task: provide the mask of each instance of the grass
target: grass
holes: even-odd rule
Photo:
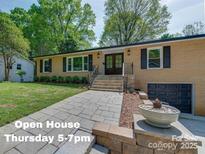
[[[44,83],[17,83],[4,82],[0,83],[0,126],[2,126],[15,120],[30,114],[53,104],[68,97],[75,95],[86,90],[86,88],[81,85],[71,84],[60,84],[48,83],[50,84]]]

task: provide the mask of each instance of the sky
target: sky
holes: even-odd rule
[[[169,12],[171,13],[172,17],[168,26],[168,32],[170,33],[174,33],[181,32],[184,26],[188,24],[191,24],[197,21],[201,21],[205,23],[205,0],[161,0],[161,4],[163,5],[167,5],[168,7]],[[82,0],[84,4],[85,3],[89,3],[91,5],[94,12],[96,16],[96,24],[94,28],[97,40],[94,44],[96,45],[103,31],[104,23],[104,4],[105,0]],[[0,0],[0,10],[3,11],[8,12],[12,9],[16,7],[21,7],[27,9],[29,8],[31,4],[36,3],[37,3],[37,0]]]

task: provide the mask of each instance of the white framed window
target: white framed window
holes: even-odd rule
[[[148,48],[147,51],[147,68],[150,69],[158,69],[163,68],[163,58],[162,47],[157,47],[155,48]]]
[[[67,72],[75,72],[88,71],[88,56],[77,56],[73,57],[67,57]]]
[[[49,59],[44,59],[43,62],[43,72],[46,73],[50,72],[50,66]]]

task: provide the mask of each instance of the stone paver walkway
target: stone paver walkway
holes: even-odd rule
[[[84,132],[90,134],[92,128],[96,122],[100,122],[113,123],[117,125],[119,124],[120,115],[123,96],[123,93],[112,92],[92,91],[90,90],[66,99],[62,101],[35,113],[21,119],[20,120],[24,122],[42,122],[44,127],[46,122],[46,121],[63,122],[78,122],[82,125],[79,130],[65,128],[67,129],[58,128],[60,129],[52,128],[38,128],[28,129],[24,130],[15,128],[14,123],[9,124],[0,128],[0,154],[6,153],[7,154],[33,154],[37,153],[44,154],[61,153],[66,150],[64,145],[69,145],[68,141],[60,142],[57,139],[57,135],[60,134],[68,135],[69,134],[81,134]],[[55,136],[54,140],[51,144],[39,142],[5,142],[4,134],[14,134],[17,136],[34,136],[39,134],[49,136]]]
[[[202,146],[199,146],[198,149],[198,154],[204,154],[205,150],[205,117],[204,120],[198,120],[194,119],[196,120],[181,118],[178,120],[194,135],[201,141],[202,141]]]

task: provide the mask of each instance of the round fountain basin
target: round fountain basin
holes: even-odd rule
[[[141,104],[143,105],[139,105],[139,112],[144,116],[146,120],[145,121],[149,124],[156,127],[165,128],[170,128],[171,126],[170,124],[178,120],[178,119],[180,112],[179,110],[174,107],[167,105],[161,105],[163,106],[159,109],[157,108],[153,108],[153,105],[149,104]]]

